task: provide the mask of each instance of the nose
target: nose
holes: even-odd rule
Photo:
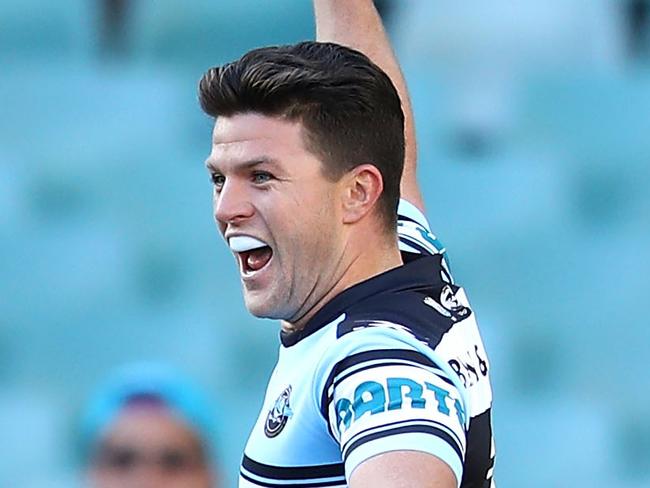
[[[219,192],[215,191],[213,195],[214,215],[215,219],[219,225],[235,224],[250,218],[254,213],[254,208],[247,194],[244,186],[238,184],[236,180],[228,179]]]
[[[159,488],[166,485],[170,481],[165,471],[155,466],[143,466],[138,469],[134,470],[129,476],[125,476],[120,486],[131,488]]]

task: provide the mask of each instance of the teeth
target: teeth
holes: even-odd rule
[[[267,244],[253,237],[247,236],[233,236],[228,240],[230,249],[236,252],[242,252],[249,251],[263,247],[267,246]]]

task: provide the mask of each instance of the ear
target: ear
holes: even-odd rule
[[[354,168],[343,178],[344,182],[343,195],[343,222],[347,224],[355,223],[362,219],[368,214],[372,212],[383,190],[383,179],[381,174],[377,167],[371,164],[362,164]]]

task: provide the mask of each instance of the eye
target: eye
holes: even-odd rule
[[[270,173],[262,171],[257,171],[252,174],[252,179],[255,184],[262,184],[267,182],[273,179],[273,177]]]
[[[221,190],[221,189],[225,183],[225,176],[222,175],[218,173],[210,173],[210,178],[217,191]]]

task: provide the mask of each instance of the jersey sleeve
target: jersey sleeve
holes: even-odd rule
[[[398,233],[400,249],[402,252],[406,252],[418,254],[445,254],[445,248],[431,231],[429,222],[419,209],[406,200],[401,199],[398,208]]]
[[[336,351],[330,353],[330,368],[322,387],[320,408],[332,436],[339,445],[348,481],[355,468],[371,457],[391,451],[419,451],[434,455],[450,466],[460,486],[466,447],[467,401],[446,362],[436,357],[433,351],[425,347],[396,324],[383,324],[351,332],[337,342]]]
[[[398,217],[397,228],[399,243],[399,248],[405,261],[413,257],[420,255],[442,255],[443,278],[448,282],[453,283],[453,278],[451,274],[449,262],[446,250],[444,246],[432,232],[428,221],[421,211],[407,200],[400,199],[398,209]]]

